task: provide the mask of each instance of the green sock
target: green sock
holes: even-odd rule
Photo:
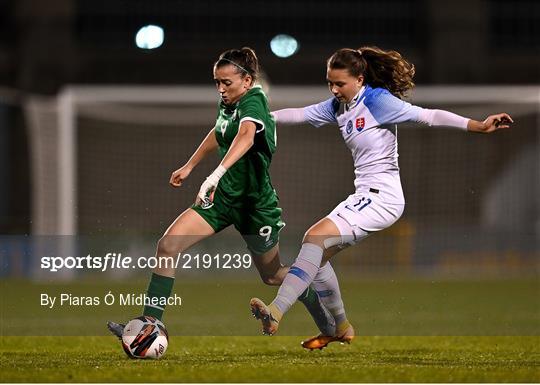
[[[319,300],[317,293],[312,288],[308,286],[304,292],[302,292],[298,298],[298,300],[305,304],[306,306],[309,304],[313,304],[320,301]]]
[[[168,299],[171,294],[174,282],[174,278],[164,276],[152,273],[151,279],[147,291],[147,296],[150,300],[153,298],[159,298],[160,302],[164,302],[163,298]],[[143,315],[153,316],[161,321],[163,314],[165,305],[161,303],[157,305],[148,305],[144,306]]]
[[[323,335],[333,335],[335,331],[335,321],[333,317],[330,313],[324,306],[321,302],[319,297],[316,291],[309,286],[298,298],[299,301],[303,303],[314,320],[317,326]]]

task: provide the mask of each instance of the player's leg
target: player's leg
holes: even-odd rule
[[[353,327],[347,318],[338,280],[334,270],[331,265],[329,259],[347,246],[345,245],[331,247],[325,250],[323,257],[323,263],[313,281],[311,287],[317,291],[319,297],[325,308],[329,310],[335,320],[336,326],[334,334],[328,334],[322,333],[316,336],[309,338],[301,343],[302,347],[309,349],[322,349],[332,342],[350,343],[355,338],[355,332]]]
[[[397,221],[403,213],[404,205],[400,204],[390,204],[383,201],[378,194],[370,192],[364,195],[353,195],[336,207],[325,219],[334,223],[340,232],[340,237],[327,239],[323,242],[326,250],[321,267],[312,285],[320,294],[321,300],[333,315],[336,320],[336,339],[329,341],[349,342],[354,336],[354,329],[347,319],[340,292],[338,281],[334,271],[330,264],[329,260],[332,255],[349,246],[360,242],[375,232],[385,229]],[[310,348],[316,347],[322,343],[326,346],[324,339],[312,338],[302,343],[303,347]],[[319,230],[310,229],[306,237],[307,241],[316,242],[313,238],[321,234]]]
[[[325,262],[323,258],[324,250],[334,246],[344,245],[357,242],[368,236],[370,232],[384,229],[394,223],[400,216],[403,211],[403,205],[388,205],[381,201],[379,197],[373,196],[363,196],[353,195],[336,207],[329,216],[321,220],[308,231],[299,254],[281,286],[275,299],[270,305],[266,306],[261,300],[253,299],[251,305],[267,316],[272,322],[263,323],[263,329],[267,328],[267,333],[275,332],[282,316],[294,303],[297,295],[313,282],[320,268]]]
[[[280,286],[290,267],[282,264],[280,260],[279,248],[279,244],[276,244],[269,250],[263,253],[259,253],[257,254],[252,251],[254,264],[257,269],[262,280],[265,284],[273,286]]]
[[[276,298],[267,307],[260,299],[254,298],[249,302],[253,312],[258,312],[263,315],[267,320],[263,319],[263,332],[267,334],[274,334],[277,330],[279,321],[285,312],[289,310],[301,293],[309,287],[317,274],[323,260],[324,244],[324,240],[340,236],[338,228],[329,220],[325,218],[312,227],[304,239],[299,255],[290,269],[278,291]],[[308,235],[312,231],[312,236]]]
[[[174,282],[174,278],[176,267],[175,262],[178,255],[200,241],[215,233],[214,228],[197,212],[190,207],[177,217],[165,232],[161,239],[158,241],[156,253],[157,263],[157,267],[153,269],[151,279],[147,291],[147,296],[149,302],[153,300],[162,303],[170,296]],[[144,308],[143,315],[147,315],[152,316],[161,320],[164,309],[164,305],[159,305],[147,304]]]
[[[312,287],[316,290],[324,305],[330,312],[334,318],[336,323],[336,335],[340,336],[354,333],[351,325],[347,319],[337,277],[329,259],[342,250],[350,245],[350,243],[344,243],[343,235],[344,231],[339,224],[334,222],[333,217],[329,216],[321,220],[309,229],[306,233],[303,242],[317,244],[323,247],[323,258],[319,269],[312,283]],[[337,237],[327,237],[329,231],[335,232],[336,227],[340,235]],[[369,234],[364,233],[363,238]]]
[[[330,262],[328,262],[321,266],[311,286],[317,293],[322,303],[325,307],[332,315],[335,321],[336,325],[335,335],[343,335],[351,326],[351,325],[347,318],[337,276]]]
[[[269,250],[264,253],[258,255],[254,254],[253,259],[255,265],[258,270],[263,282],[269,285],[280,285],[289,270],[289,266],[285,266],[281,263],[278,243]],[[299,296],[298,300],[302,302],[314,320],[318,328],[323,335],[334,335],[335,331],[335,323],[334,318],[322,303],[316,291],[313,288],[309,287]]]
[[[304,238],[299,254],[294,263],[289,270],[278,291],[276,298],[266,307],[263,302],[256,298],[252,299],[251,303],[251,307],[268,318],[271,322],[263,322],[263,333],[270,334],[276,333],[280,319],[291,307],[296,301],[299,295],[312,283],[316,276],[322,263],[324,250],[324,240],[340,236],[339,230],[332,221],[324,218],[311,227]]]
[[[232,211],[236,228],[243,236],[253,256],[254,262],[264,282],[273,285],[280,285],[290,268],[281,264],[279,250],[279,233],[285,225],[281,218],[282,211],[278,204],[277,195],[266,196],[268,202],[266,206],[253,209],[248,212],[237,210]],[[321,332],[334,334],[335,329],[335,322],[330,314],[323,306],[314,290],[307,287],[297,297],[306,307]],[[260,318],[260,314],[255,311],[254,316]]]
[[[214,228],[208,223],[212,222],[207,218],[204,218],[191,207],[177,217],[165,232],[162,238],[158,241],[156,253],[157,263],[157,268],[153,269],[146,294],[151,302],[153,297],[158,304],[144,306],[143,315],[152,316],[161,320],[164,310],[163,298],[166,301],[171,294],[174,283],[175,266],[173,262],[176,256],[201,240],[215,233]],[[109,321],[107,325],[112,334],[121,339],[123,331],[124,324]]]

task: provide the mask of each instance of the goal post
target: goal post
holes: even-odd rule
[[[30,134],[33,195],[32,234],[37,235],[78,235],[102,231],[144,233],[150,228],[164,228],[178,211],[188,206],[206,173],[215,165],[203,165],[183,190],[180,202],[167,190],[165,177],[191,154],[215,121],[217,94],[212,86],[87,86],[73,85],[65,88],[54,98],[29,98],[25,107]],[[424,263],[421,256],[436,253],[450,265],[455,262],[456,255],[492,258],[491,245],[503,253],[515,253],[536,262],[540,233],[540,86],[461,86],[417,86],[410,98],[411,102],[424,107],[445,109],[479,120],[492,113],[508,111],[516,121],[511,135],[500,133],[490,136],[465,134],[455,130],[423,127],[407,123],[398,129],[401,174],[407,202],[406,212],[396,228],[388,230],[387,236],[401,237],[392,250],[381,251],[385,254],[398,254],[397,260],[404,264]],[[293,128],[278,127],[278,149],[272,167],[272,177],[280,196],[288,231],[303,231],[352,192],[353,170],[349,153],[336,129],[312,128],[303,125]],[[304,106],[327,99],[330,95],[324,86],[271,86],[266,89],[272,109]],[[367,248],[367,253],[375,255],[385,247],[384,241],[368,240],[378,250]],[[475,232],[486,239],[479,243],[472,239]],[[499,239],[505,233],[508,240]],[[446,251],[437,249],[442,244]]]

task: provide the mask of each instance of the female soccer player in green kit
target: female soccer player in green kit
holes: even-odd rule
[[[212,174],[203,183],[197,196],[195,204],[177,217],[158,242],[156,256],[159,261],[183,252],[198,242],[233,224],[243,237],[264,283],[271,285],[280,285],[290,268],[280,264],[279,245],[279,232],[284,225],[281,219],[281,209],[278,205],[278,198],[271,182],[269,168],[276,145],[276,126],[268,106],[267,99],[261,87],[255,85],[259,72],[258,60],[254,51],[249,48],[229,50],[221,54],[214,66],[214,80],[221,99],[216,123],[185,165],[173,172],[170,179],[170,185],[180,187],[192,171],[208,154],[217,150],[222,161]],[[165,303],[171,294],[174,281],[175,267],[161,266],[153,270],[147,293],[147,299],[156,299],[160,305],[145,303],[144,315],[162,319]],[[333,333],[335,325],[333,318],[321,304],[315,291],[309,288],[298,297],[305,304],[322,333]],[[112,333],[121,338],[124,325],[109,321],[108,326]]]

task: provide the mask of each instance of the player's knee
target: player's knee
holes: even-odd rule
[[[182,251],[181,246],[179,240],[175,239],[176,237],[168,235],[164,235],[158,242],[157,249],[157,253],[158,257],[164,257],[173,256],[177,255],[177,253]]]
[[[323,249],[325,248],[324,243],[326,236],[316,231],[312,231],[310,228],[304,235],[303,239],[303,243],[309,243],[314,244],[322,248]]]

